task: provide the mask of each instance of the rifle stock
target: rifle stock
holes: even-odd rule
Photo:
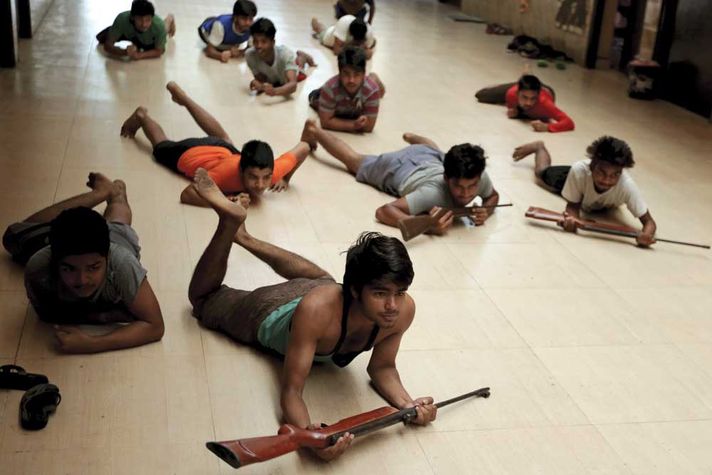
[[[302,448],[325,448],[335,444],[342,435],[352,429],[403,412],[389,406],[385,406],[368,412],[349,417],[329,426],[315,430],[303,429],[290,424],[284,424],[280,427],[276,436],[257,437],[218,442],[206,442],[206,447],[220,458],[235,468],[258,462],[262,462]]]
[[[335,444],[341,436],[348,432],[356,436],[364,435],[373,431],[401,422],[408,423],[418,415],[414,407],[399,410],[389,406],[385,406],[374,410],[343,419],[334,424],[316,430],[302,429],[290,424],[285,424],[280,427],[276,436],[257,437],[217,442],[207,442],[205,447],[234,468],[268,460],[302,448],[325,448]],[[434,404],[439,408],[470,397],[478,397],[489,398],[491,389],[487,387],[444,401]]]
[[[471,216],[473,210],[479,208],[491,209],[490,208],[513,206],[509,203],[496,205],[480,207],[479,206],[450,208],[442,208],[435,216],[425,215],[421,215],[404,218],[398,221],[398,226],[401,232],[403,240],[406,242],[431,229],[446,212],[451,211],[455,217]]]

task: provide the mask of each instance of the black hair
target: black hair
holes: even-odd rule
[[[351,22],[349,26],[349,32],[353,39],[357,42],[362,42],[365,40],[366,36],[368,30],[366,22],[361,18],[357,18]]]
[[[404,245],[401,241],[394,237],[385,236],[377,232],[363,232],[355,243],[348,249],[343,280],[343,293],[346,304],[352,300],[351,288],[353,288],[359,295],[365,285],[381,282],[391,282],[408,287],[412,282],[414,275],[412,262]]]
[[[49,238],[52,260],[55,264],[67,256],[97,253],[104,257],[108,256],[110,244],[108,226],[104,217],[92,209],[84,207],[77,207],[62,211],[50,224],[50,233]]]
[[[274,158],[272,149],[267,143],[257,140],[251,140],[243,145],[239,167],[243,173],[249,167],[274,169]]]
[[[348,46],[341,51],[337,58],[339,72],[344,67],[351,67],[361,72],[365,72],[366,66],[366,52],[361,48],[352,46]]]
[[[587,154],[591,161],[592,168],[599,162],[605,162],[625,168],[629,168],[633,167],[635,163],[633,157],[632,151],[626,142],[611,136],[601,136],[588,146],[587,150]]]
[[[131,17],[136,16],[145,16],[149,15],[153,17],[155,14],[155,10],[154,5],[150,2],[146,0],[134,0],[131,5],[130,14]]]
[[[537,77],[533,75],[522,75],[518,82],[518,92],[525,91],[533,91],[539,93],[542,87],[541,81]]]
[[[276,29],[272,21],[266,18],[259,18],[252,24],[250,28],[250,32],[252,36],[260,34],[263,35],[272,40],[274,40],[276,35]]]
[[[234,3],[233,12],[233,16],[254,17],[257,12],[257,8],[255,4],[250,0],[238,0]]]
[[[457,179],[461,178],[472,179],[480,176],[484,170],[486,165],[486,158],[484,150],[479,146],[466,143],[453,146],[446,154],[444,160],[444,170],[445,176],[449,179]]]

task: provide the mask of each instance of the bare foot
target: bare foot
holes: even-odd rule
[[[112,182],[112,187],[111,194],[113,198],[121,198],[126,199],[126,185],[123,180],[117,179]]]
[[[205,169],[199,168],[195,174],[193,186],[199,195],[216,211],[220,218],[229,221],[242,225],[246,218],[246,209],[238,203],[230,201],[217,186]]]
[[[383,98],[386,92],[386,89],[384,85],[379,76],[375,73],[370,73],[368,77],[370,78],[375,82],[376,82],[379,87],[380,91],[380,98]]]
[[[184,106],[186,105],[187,94],[185,92],[177,83],[173,81],[169,81],[166,86],[166,89],[171,93],[171,97],[173,101],[179,105]]]
[[[317,65],[315,62],[314,58],[309,54],[303,51],[299,50],[298,50],[296,54],[297,54],[297,64],[301,64],[302,66],[306,64],[311,67],[316,67]]]
[[[512,155],[514,162],[518,161],[537,151],[540,146],[544,146],[542,141],[536,141],[516,147]]]
[[[417,135],[413,133],[405,132],[402,137],[404,141],[410,144],[414,144],[418,143],[416,140]]]
[[[300,141],[308,143],[310,148],[312,152],[316,150],[318,146],[318,142],[315,133],[317,125],[313,119],[306,119],[300,140]]]
[[[122,124],[120,135],[124,137],[132,138],[135,137],[136,133],[141,126],[141,118],[147,114],[147,110],[144,106],[139,106],[129,118],[127,118],[123,125]]]
[[[102,174],[97,172],[93,172],[88,175],[88,180],[86,185],[93,190],[108,198],[111,193],[113,189],[113,182],[109,178]]]
[[[311,24],[313,32],[318,34],[324,30],[324,25],[320,22],[318,20],[315,16],[311,20]]]
[[[174,16],[172,14],[168,14],[164,19],[164,23],[169,37],[173,37],[175,35],[176,31],[176,25]]]

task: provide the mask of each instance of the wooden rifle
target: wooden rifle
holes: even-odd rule
[[[579,219],[578,229],[599,233],[620,236],[636,238],[641,232],[626,225],[604,223],[588,220]],[[555,222],[561,227],[565,218],[564,214],[538,207],[529,207],[525,214],[526,217],[536,219]],[[709,245],[698,244],[659,238],[655,236],[655,241],[697,247],[706,249],[710,249]]]
[[[257,437],[218,442],[207,442],[206,447],[216,455],[234,468],[268,460],[302,448],[324,449],[335,444],[345,433],[349,433],[357,437],[402,422],[407,424],[417,417],[416,407],[398,410],[390,406],[385,406],[371,411],[346,418],[332,425],[313,430],[300,428],[290,424],[285,424],[280,427],[276,436]],[[434,404],[438,408],[472,397],[479,397],[488,398],[490,394],[490,388],[486,387]]]
[[[471,216],[476,209],[490,209],[500,207],[505,207],[512,206],[512,203],[485,206],[478,206],[451,208],[443,208],[433,216],[427,214],[407,217],[398,221],[398,226],[401,232],[404,241],[408,241],[429,230],[435,226],[439,220],[443,216],[449,211],[453,213],[454,217],[458,217]]]

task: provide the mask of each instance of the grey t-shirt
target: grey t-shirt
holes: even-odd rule
[[[260,58],[254,47],[248,49],[245,55],[247,65],[255,76],[262,73],[267,78],[267,82],[275,86],[279,86],[285,84],[287,80],[286,72],[291,70],[296,73],[300,70],[296,63],[297,54],[289,48],[283,45],[279,45],[274,48],[275,54],[275,58],[272,65],[268,64]]]
[[[417,170],[403,183],[401,196],[404,196],[408,204],[410,214],[415,215],[428,212],[434,206],[452,208],[456,206],[452,199],[448,186],[444,178],[444,171],[442,163],[430,162]],[[484,170],[480,179],[476,196],[484,200],[491,196],[494,190],[491,179]]]
[[[76,297],[63,287],[59,279],[51,269],[51,251],[49,245],[33,255],[28,262],[25,271],[25,286],[29,300],[42,320],[57,323],[103,323],[132,321],[131,315],[125,309],[134,302],[138,289],[146,276],[147,272],[141,265],[136,248],[124,245],[121,239],[114,239],[113,231],[107,263],[106,279],[93,296],[85,299]]]

